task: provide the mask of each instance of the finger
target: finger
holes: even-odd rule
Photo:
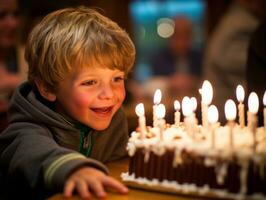
[[[106,193],[104,189],[102,184],[99,182],[95,182],[91,184],[90,187],[90,188],[98,198],[102,198],[106,197]]]
[[[64,187],[64,197],[69,198],[67,197],[71,197],[75,186],[74,182],[70,181],[72,182],[67,182]]]
[[[129,193],[127,192],[129,191],[127,187],[122,184],[122,183],[115,179],[111,177],[107,177],[104,181],[104,186],[109,187],[123,194]]]
[[[89,191],[87,183],[84,181],[78,181],[76,185],[76,189],[79,195],[82,199],[88,199],[92,196],[91,195]]]

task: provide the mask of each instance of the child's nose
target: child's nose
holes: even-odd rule
[[[113,89],[112,86],[108,85],[103,85],[105,86],[102,86],[100,94],[100,98],[105,99],[109,99],[113,97],[114,95]]]

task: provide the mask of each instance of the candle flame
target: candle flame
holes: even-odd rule
[[[218,110],[216,106],[215,105],[211,105],[208,109],[208,121],[211,123],[216,123],[218,120]]]
[[[174,106],[175,110],[180,110],[180,102],[177,100],[174,101]]]
[[[230,99],[226,101],[225,106],[225,115],[227,120],[235,120],[236,116],[236,106],[233,100]]]
[[[207,105],[209,105],[211,103],[213,96],[213,89],[211,83],[209,81],[205,80],[203,83],[201,90],[202,100],[203,103]]]
[[[154,94],[154,104],[158,105],[159,104],[160,104],[162,96],[161,90],[160,89],[156,89],[155,93]]]
[[[144,115],[145,114],[144,105],[143,103],[140,103],[136,106],[135,111],[138,116],[139,117]]]
[[[265,107],[266,105],[266,92],[265,90],[263,97],[263,103]]]
[[[256,114],[258,112],[259,106],[259,99],[256,93],[255,92],[251,92],[248,99],[248,107],[249,111],[253,113],[254,114]]]
[[[238,85],[236,89],[236,93],[237,99],[239,102],[243,102],[244,100],[245,94],[244,89],[242,85]]]
[[[198,90],[200,95],[202,95],[202,88],[198,88],[200,89]]]
[[[163,104],[159,104],[156,110],[156,116],[161,119],[164,118],[166,110],[164,105]]]
[[[193,111],[195,111],[197,107],[197,101],[195,97],[193,97],[190,99]]]
[[[188,116],[192,114],[192,108],[191,101],[189,97],[185,96],[182,100],[182,109],[184,116],[188,117]]]

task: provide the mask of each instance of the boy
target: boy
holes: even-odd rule
[[[0,135],[0,160],[2,188],[11,195],[21,195],[25,194],[27,198],[44,198],[54,193],[63,191],[65,197],[70,197],[75,190],[82,198],[88,198],[93,194],[100,198],[106,196],[105,188],[112,188],[121,193],[127,193],[127,188],[114,179],[106,175],[108,169],[100,162],[108,162],[125,156],[125,147],[128,135],[125,115],[120,108],[125,97],[124,79],[133,66],[135,55],[134,45],[126,33],[115,23],[93,10],[83,7],[77,8],[68,8],[56,11],[48,15],[34,28],[29,37],[25,52],[25,57],[29,64],[28,81],[20,86],[14,94],[9,112],[10,116],[10,126]]]

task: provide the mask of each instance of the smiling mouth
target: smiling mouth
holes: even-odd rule
[[[112,112],[113,106],[109,106],[109,107],[95,108],[91,108],[92,111],[98,114],[108,114]]]

